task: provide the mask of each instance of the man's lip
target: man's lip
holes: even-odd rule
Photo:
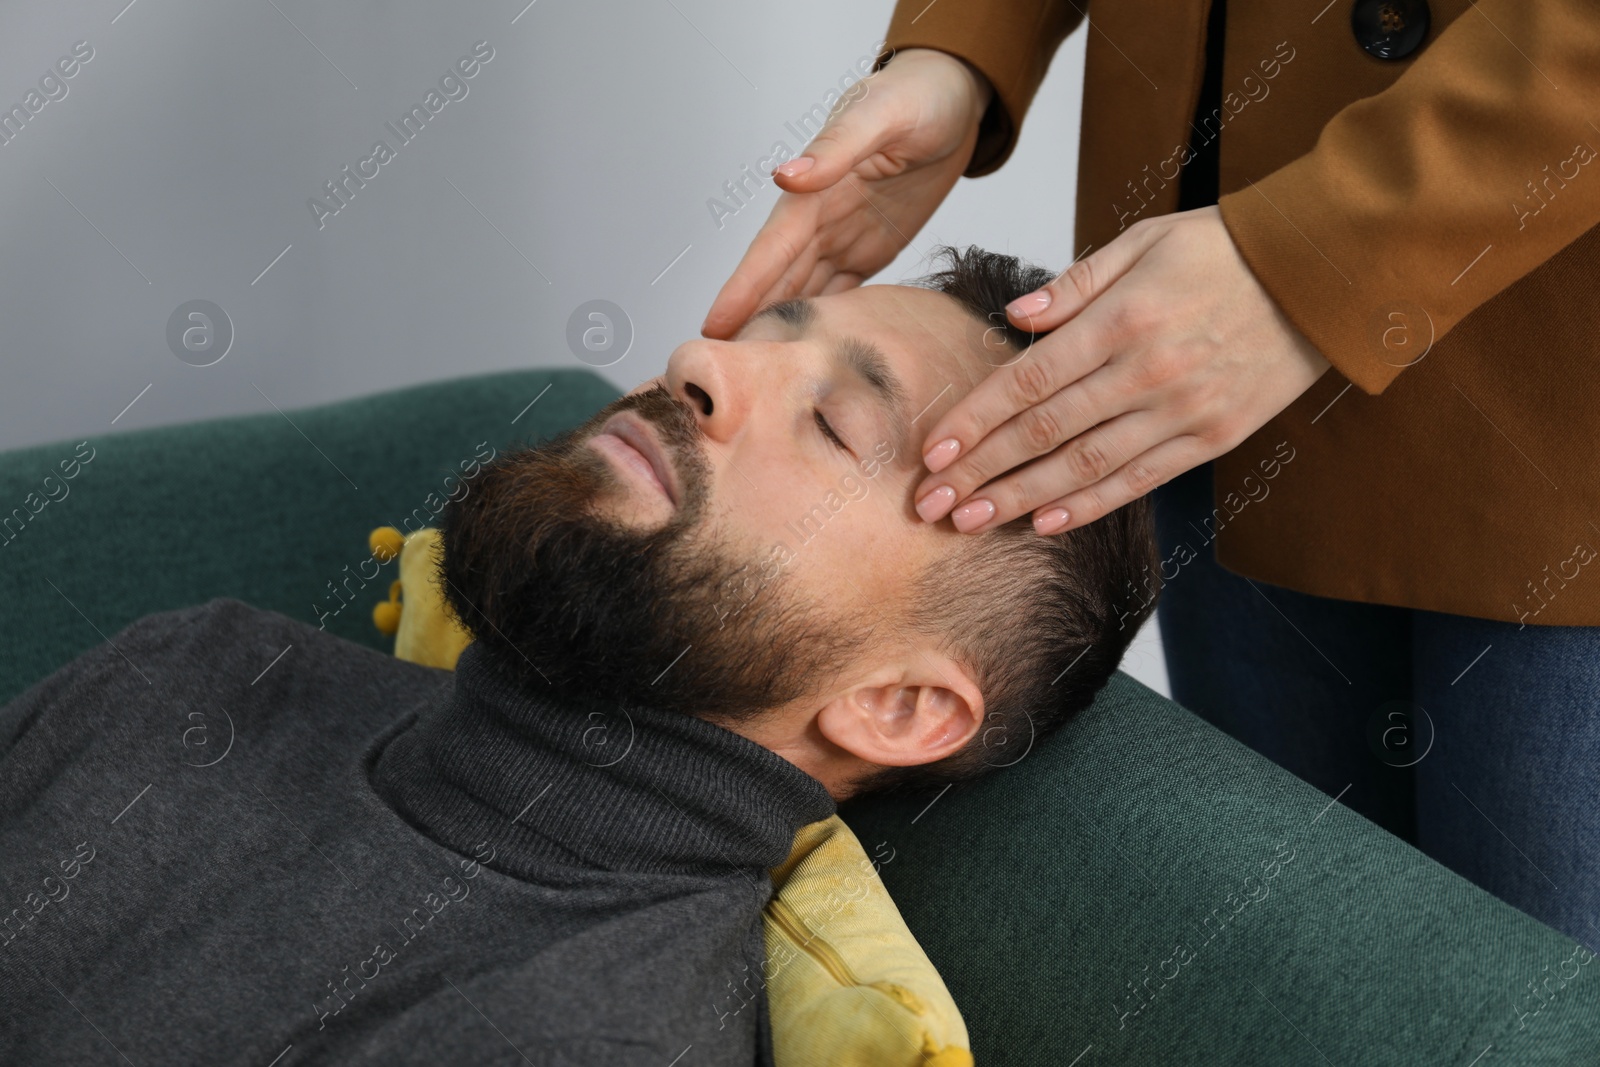
[[[647,461],[672,504],[677,507],[680,493],[676,484],[674,466],[667,461],[664,450],[657,444],[653,432],[643,420],[629,412],[621,412],[608,419],[599,433],[608,433],[616,437],[639,453]]]

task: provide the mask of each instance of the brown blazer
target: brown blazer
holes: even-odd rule
[[[1334,365],[1305,395],[1215,464],[1215,520],[1161,565],[1168,579],[1214,539],[1219,562],[1248,577],[1318,595],[1538,625],[1600,625],[1600,153],[1600,10],[1581,0],[1431,0],[1431,25],[1419,48],[1400,61],[1369,56],[1352,32],[1351,0],[1229,0],[1220,116],[1220,213],[1248,264],[1289,318]],[[1095,5],[1087,46],[1075,236],[1061,235],[1058,269],[1086,244],[1101,248],[1136,219],[1174,211],[1202,76],[1208,0],[1127,0]],[[1076,0],[900,0],[886,35],[886,50],[930,46],[964,58],[996,87],[967,176],[985,175],[1004,163],[1055,49],[1086,15]]]

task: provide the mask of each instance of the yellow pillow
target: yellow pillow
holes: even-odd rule
[[[775,892],[764,912],[766,959],[764,969],[776,1067],[973,1067],[964,1020],[938,973],[907,928],[871,860],[849,827],[836,815],[800,829],[789,859],[771,872]],[[436,577],[439,531],[427,527],[404,536],[393,527],[380,527],[370,535],[373,557],[383,563],[398,554],[400,578],[392,583],[388,600],[377,604],[372,615],[379,631],[396,635],[396,657],[450,671],[471,638],[448,611]]]
[[[788,861],[771,871],[776,892],[765,910],[766,979],[775,1058],[778,1067],[887,1067],[893,1065],[932,1067],[972,1067],[965,1024],[943,981],[910,932],[856,836],[837,815],[801,828]]]
[[[394,527],[380,527],[368,538],[374,559],[384,563],[398,554],[400,577],[391,584],[388,600],[377,604],[372,615],[379,631],[396,636],[394,656],[408,661],[452,671],[461,652],[473,638],[458,625],[446,606],[436,571],[440,540],[437,529],[423,528],[403,537]]]

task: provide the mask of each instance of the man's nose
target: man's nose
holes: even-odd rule
[[[679,346],[670,357],[664,381],[672,397],[690,406],[701,430],[707,437],[720,444],[729,443],[749,416],[752,394],[761,384],[754,380],[755,368],[738,353],[739,343],[694,338]]]

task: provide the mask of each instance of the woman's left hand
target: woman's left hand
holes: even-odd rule
[[[930,523],[950,512],[957,530],[972,532],[993,528],[1030,511],[1038,533],[1054,533],[1092,522],[1182,473],[1235,447],[1309,388],[1331,364],[1289,322],[1243,261],[1215,206],[1139,221],[1100,251],[1071,265],[1048,286],[1015,300],[1006,310],[1011,323],[1027,331],[1053,330],[989,376],[938,420],[924,441],[924,461],[931,472],[914,491],[917,510]]]

